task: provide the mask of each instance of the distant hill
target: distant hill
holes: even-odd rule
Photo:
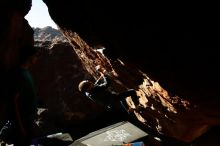
[[[34,32],[34,40],[37,41],[60,41],[64,42],[67,41],[67,40],[59,30],[55,29],[50,26],[47,26],[43,28],[33,28]]]

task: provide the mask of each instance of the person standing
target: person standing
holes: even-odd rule
[[[7,119],[6,123],[0,131],[0,136],[2,133],[2,139],[6,141],[9,144],[14,144],[14,146],[29,146],[33,138],[33,134],[34,122],[36,118],[37,112],[37,102],[38,104],[35,85],[30,72],[29,73],[29,68],[35,63],[36,59],[36,48],[29,46],[25,46],[20,49],[19,56],[19,60],[18,65],[11,70],[7,76],[7,84],[6,86],[8,91],[6,95],[7,99],[7,107],[6,105],[7,111]]]

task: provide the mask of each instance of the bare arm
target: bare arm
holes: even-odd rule
[[[110,80],[109,77],[105,76],[106,75],[101,75],[99,79],[94,83],[96,84],[94,84],[96,88],[100,88],[104,89],[108,88],[110,84]]]

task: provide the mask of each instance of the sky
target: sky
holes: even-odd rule
[[[31,9],[27,15],[25,17],[28,21],[32,28],[33,27],[37,27],[42,28],[46,26],[50,26],[56,29],[57,29],[57,26],[56,25],[51,18],[49,14],[47,6],[43,2],[42,0],[32,0],[32,5]]]

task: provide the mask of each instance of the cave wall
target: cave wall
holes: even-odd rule
[[[14,0],[10,1],[2,0],[0,2],[1,9],[0,10],[0,17],[1,21],[0,26],[0,63],[2,71],[5,69],[7,70],[9,69],[17,63],[18,57],[19,48],[25,46],[25,45],[32,46],[33,46],[34,42],[33,37],[33,31],[29,24],[28,24],[27,20],[24,19],[24,17],[29,11],[31,7],[31,0],[26,0],[22,1]]]
[[[109,57],[114,59],[118,57],[135,64],[148,74],[153,79],[160,82],[163,87],[174,94],[179,95],[184,98],[197,102],[205,103],[204,106],[212,106],[219,103],[218,92],[218,82],[220,81],[218,68],[219,64],[219,59],[217,51],[218,45],[219,22],[217,22],[217,11],[216,7],[210,7],[210,3],[183,3],[179,2],[173,3],[145,3],[140,1],[134,2],[119,3],[116,1],[101,2],[97,0],[93,1],[79,0],[74,1],[70,0],[63,2],[59,0],[43,0],[49,8],[49,12],[53,20],[57,23],[60,28],[76,32],[91,46],[99,44],[104,45],[107,49],[106,53]],[[207,98],[212,100],[207,101]]]
[[[163,128],[173,126],[173,137],[186,141],[191,141],[207,130],[210,125],[214,125],[219,123],[219,112],[218,84],[220,80],[218,73],[219,59],[217,51],[218,45],[218,36],[219,30],[218,26],[216,8],[214,7],[210,8],[208,3],[203,4],[185,3],[178,2],[174,3],[155,3],[133,2],[119,3],[116,1],[110,1],[106,2],[78,0],[74,1],[67,1],[64,3],[58,0],[43,0],[49,8],[49,12],[52,18],[58,25],[62,29],[64,33],[69,31],[76,32],[81,38],[87,42],[89,46],[103,45],[107,48],[105,53],[108,58],[114,60],[118,58],[130,63],[134,64],[147,74],[152,79],[159,82],[161,86],[169,92],[169,95],[176,95],[189,101],[193,105],[199,106],[199,110],[195,109],[189,112],[181,111],[185,114],[180,115],[178,122],[169,126],[169,122],[161,120],[159,115],[159,121],[164,123]],[[171,135],[172,128],[166,128],[166,134]],[[151,117],[148,113],[143,118]],[[184,131],[191,131],[191,133],[184,134]],[[72,38],[68,34],[65,36]],[[88,65],[85,60],[84,65]],[[153,119],[158,116],[154,115]]]

